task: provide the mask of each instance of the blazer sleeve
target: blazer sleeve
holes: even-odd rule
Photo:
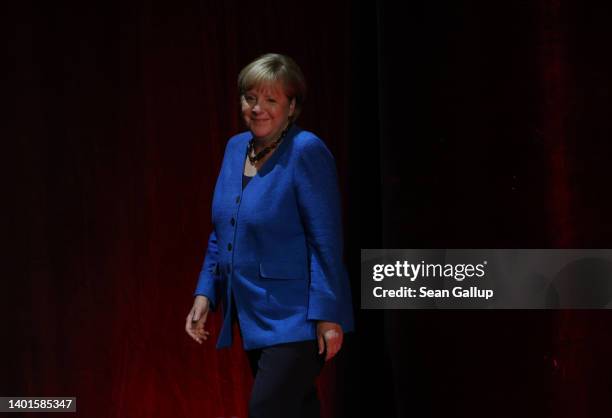
[[[207,249],[202,267],[199,276],[195,291],[193,296],[202,295],[206,296],[210,300],[211,309],[214,311],[217,305],[217,283],[219,279],[218,262],[218,251],[217,240],[214,228],[209,237]]]
[[[307,240],[310,274],[309,297],[307,320],[324,320],[342,324],[342,310],[347,308],[344,304],[347,296],[342,293],[346,291],[348,282],[342,259],[342,238],[341,205],[335,161],[331,153],[319,138],[315,137],[304,142],[295,165],[294,178],[299,209]]]

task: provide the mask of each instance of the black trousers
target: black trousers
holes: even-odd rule
[[[325,353],[318,355],[318,345],[316,340],[310,340],[283,344],[252,350],[246,351],[254,378],[254,383],[249,404],[249,418],[320,418],[320,405],[317,395],[315,381],[324,364]]]

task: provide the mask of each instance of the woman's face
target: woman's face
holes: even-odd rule
[[[245,122],[248,128],[256,138],[264,140],[264,141],[277,139],[287,125],[289,117],[292,116],[295,110],[295,99],[290,100],[286,95],[280,82],[276,82],[259,85],[245,92],[241,97],[242,114]]]

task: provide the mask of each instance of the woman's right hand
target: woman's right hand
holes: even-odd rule
[[[186,319],[185,329],[189,336],[190,336],[197,342],[201,344],[203,340],[207,340],[210,333],[204,329],[209,309],[209,300],[206,296],[200,295],[196,295],[193,306]]]

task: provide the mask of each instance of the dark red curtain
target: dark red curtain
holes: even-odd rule
[[[260,54],[277,51],[292,56],[302,67],[311,91],[298,124],[321,135],[336,156],[346,203],[348,129],[349,21],[348,2],[153,1],[137,2],[21,2],[13,7],[15,28],[11,55],[15,60],[16,113],[9,165],[12,199],[10,236],[14,250],[14,273],[7,282],[7,354],[11,361],[2,365],[2,396],[76,396],[79,417],[247,417],[246,405],[252,380],[239,340],[231,350],[215,351],[213,340],[200,347],[183,330],[211,227],[210,208],[212,193],[227,138],[241,130],[235,78],[242,67]],[[318,382],[325,417],[338,416],[336,363],[329,363]],[[213,336],[218,334],[220,319],[216,313],[210,319]]]

